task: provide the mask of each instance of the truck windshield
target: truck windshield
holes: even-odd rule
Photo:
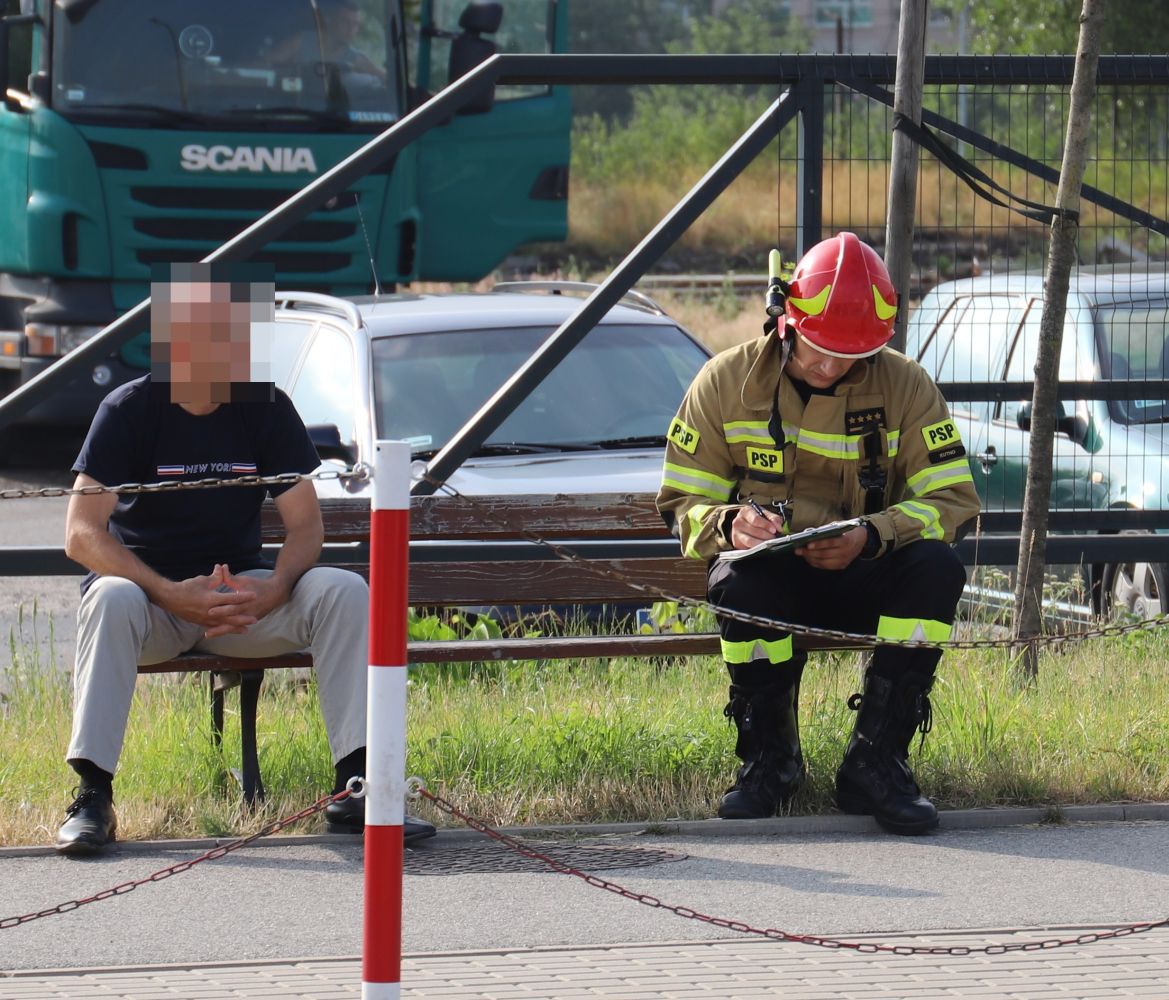
[[[65,117],[97,121],[139,119],[256,128],[283,128],[291,123],[343,128],[352,123],[383,124],[397,119],[402,112],[399,60],[386,0],[204,0],[196,4],[185,0],[61,0],[55,7],[51,103]]]

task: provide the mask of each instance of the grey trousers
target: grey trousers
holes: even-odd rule
[[[347,570],[317,566],[305,573],[294,587],[289,601],[249,628],[247,633],[204,639],[204,627],[182,620],[151,603],[142,589],[122,577],[101,577],[94,581],[83,597],[78,612],[77,649],[74,676],[74,713],[72,734],[66,760],[85,759],[114,774],[121,751],[139,665],[161,662],[188,651],[245,657],[263,657],[306,649],[312,652],[321,705],[334,763],[365,744],[368,655],[368,588],[362,577]],[[270,576],[269,570],[252,570],[239,575]]]

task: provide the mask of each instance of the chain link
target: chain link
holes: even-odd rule
[[[210,478],[166,481],[145,484],[127,483],[114,486],[96,485],[72,488],[48,487],[27,490],[17,489],[0,490],[0,500],[96,495],[105,493],[128,494],[160,493],[221,487],[249,487],[275,485],[293,485],[302,481],[339,480],[348,487],[368,481],[372,478],[372,468],[360,462],[351,471],[321,470],[310,474],[294,473],[283,473],[266,476],[246,475],[231,479]]]
[[[580,879],[589,885],[654,909],[660,909],[680,917],[738,933],[753,935],[779,941],[813,946],[833,950],[849,950],[861,953],[882,953],[906,956],[921,955],[962,957],[979,954],[991,955],[1046,950],[1075,945],[1085,945],[1169,927],[1169,918],[1085,932],[1073,938],[1056,938],[1002,944],[938,946],[881,943],[790,932],[775,928],[759,928],[742,921],[705,914],[688,906],[669,903],[649,894],[634,891],[609,880],[587,873],[536,850],[520,840],[490,827],[419,784],[418,793],[441,810],[519,854],[542,863],[557,871]]]
[[[1133,622],[1102,625],[1091,628],[1019,639],[952,639],[941,641],[922,639],[897,639],[811,626],[752,614],[703,600],[669,592],[655,586],[640,583],[618,570],[596,565],[594,561],[582,558],[572,551],[522,527],[512,524],[485,505],[477,502],[448,484],[422,474],[421,478],[446,494],[465,503],[486,522],[516,533],[519,537],[545,548],[558,558],[600,577],[614,581],[655,601],[664,601],[712,613],[719,617],[808,637],[821,638],[858,648],[885,646],[908,648],[956,649],[1020,648],[1028,646],[1049,646],[1054,648],[1094,638],[1117,636],[1142,631],[1151,631],[1169,624],[1169,614]]]
[[[128,893],[143,885],[159,882],[174,875],[187,871],[201,863],[217,859],[242,848],[263,837],[268,836],[324,810],[330,803],[343,801],[351,795],[349,789],[324,797],[290,816],[274,821],[255,833],[212,849],[197,857],[176,864],[139,879],[125,882],[90,896],[65,902],[36,912],[0,919],[0,930],[12,928],[40,918],[71,912],[85,905]]]

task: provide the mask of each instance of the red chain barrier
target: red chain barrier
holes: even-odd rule
[[[739,933],[755,935],[779,941],[864,953],[885,953],[897,955],[967,956],[977,954],[993,955],[1046,950],[1072,945],[1084,945],[1145,932],[1169,926],[1169,918],[1080,934],[1076,937],[979,946],[945,946],[897,945],[794,933],[774,928],[758,928],[741,921],[704,914],[689,907],[667,903],[651,895],[635,892],[608,880],[589,874],[537,851],[516,838],[493,829],[482,822],[464,813],[448,801],[430,792],[416,780],[412,778],[412,789],[450,815],[522,855],[542,862],[558,872],[579,878],[588,884],[655,909],[662,909],[681,917]]]
[[[214,848],[197,857],[160,870],[140,879],[122,883],[88,897],[70,901],[38,912],[0,919],[0,930],[11,928],[40,918],[73,911],[85,905],[112,897],[126,894],[145,884],[159,882],[171,876],[188,870],[201,863],[217,859],[323,810],[332,802],[339,802],[351,796],[348,789],[321,799],[290,816],[277,820],[251,835]]]

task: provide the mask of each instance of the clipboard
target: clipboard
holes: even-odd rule
[[[776,554],[791,551],[816,540],[839,536],[864,523],[860,518],[853,518],[833,522],[786,535],[780,535],[762,542],[748,549],[736,549],[719,552],[718,560],[733,561],[768,554]]]

